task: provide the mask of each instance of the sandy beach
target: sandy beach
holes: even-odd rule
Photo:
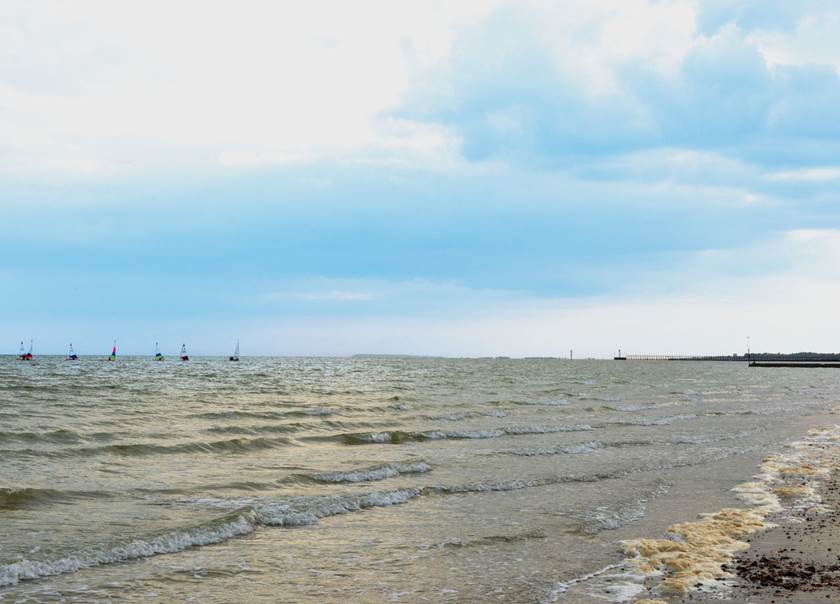
[[[738,576],[733,595],[734,600],[761,603],[837,601],[840,597],[840,502],[840,475],[835,471],[819,487],[822,505],[831,510],[797,510],[791,518],[779,526],[748,539],[751,545],[749,550],[737,557],[731,568]]]
[[[840,456],[840,426],[811,429],[805,438],[785,444],[780,450],[765,457],[753,482],[745,483],[733,489],[748,506],[743,508],[730,508],[703,515],[698,519],[669,527],[669,539],[640,539],[624,544],[632,555],[629,562],[648,577],[647,582],[652,597],[635,600],[635,604],[708,603],[724,601],[763,604],[833,602],[840,600],[840,473],[838,463]]]

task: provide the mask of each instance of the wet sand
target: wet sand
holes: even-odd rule
[[[723,570],[735,575],[734,586],[725,601],[765,604],[840,602],[840,473],[836,470],[822,482],[818,490],[822,500],[821,506],[793,511],[776,527],[744,538],[751,547],[734,558],[730,564],[724,565]],[[694,604],[720,602],[720,597],[713,598],[697,593],[685,596],[680,602]]]
[[[735,559],[732,570],[739,576],[732,599],[760,603],[840,601],[840,475],[835,471],[831,477],[822,483],[820,490],[824,504],[830,511],[816,512],[812,510],[804,510],[796,513],[790,520],[776,528],[757,535],[747,541],[751,542],[751,548]]]

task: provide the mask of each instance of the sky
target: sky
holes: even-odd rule
[[[193,354],[229,354],[239,337],[244,354],[335,355],[366,353],[466,356],[611,356],[615,353],[731,354],[744,352],[749,335],[753,351],[840,351],[840,37],[840,5],[825,0],[369,1],[205,1],[7,0],[0,4],[0,350],[16,353],[19,341],[36,341],[36,353],[63,353],[70,341],[81,354],[107,353],[115,336],[123,353],[153,354],[155,340],[168,355],[186,343]]]

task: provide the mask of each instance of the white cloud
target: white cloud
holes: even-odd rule
[[[212,168],[217,157],[225,164],[282,163],[288,159],[339,156],[370,148],[398,153],[438,147],[441,143],[427,128],[405,126],[396,134],[393,125],[380,123],[379,114],[398,105],[411,71],[445,53],[459,23],[472,20],[492,8],[491,3],[469,2],[453,7],[444,2],[401,4],[374,0],[353,3],[325,2],[147,2],[135,5],[91,0],[70,4],[38,0],[0,5],[0,132],[0,172],[84,177],[168,169]]]
[[[409,86],[446,64],[464,35],[502,7],[512,14],[529,14],[541,26],[533,32],[551,52],[556,65],[574,81],[583,97],[598,98],[624,94],[615,70],[630,61],[643,62],[666,74],[677,74],[684,56],[707,39],[697,32],[697,4],[693,1],[614,0],[555,4],[546,0],[394,2],[371,0],[357,2],[248,0],[243,2],[151,1],[137,4],[92,0],[67,3],[44,0],[9,0],[0,6],[0,174],[92,178],[163,171],[299,164],[325,160],[409,163],[438,168],[458,161],[458,140],[444,127],[382,117],[402,105]],[[840,16],[809,12],[791,32],[754,30],[748,36],[772,62],[803,63],[821,60],[838,63],[840,48],[820,33]],[[455,81],[472,76],[461,72]],[[637,108],[643,126],[644,110]]]

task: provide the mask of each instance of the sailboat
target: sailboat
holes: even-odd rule
[[[164,359],[163,355],[160,353],[158,343],[157,341],[155,344],[155,351],[154,360],[157,361],[163,361]]]
[[[229,361],[239,362],[239,353],[240,349],[239,345],[239,341],[238,339],[236,345],[235,350],[233,356],[229,356]]]
[[[70,343],[69,348],[68,356],[67,356],[66,360],[78,360],[78,356],[75,354],[72,343]]]
[[[186,345],[182,343],[182,347],[180,355],[180,360],[183,361],[189,361],[189,357],[186,350]]]
[[[30,346],[28,352],[25,352],[23,340],[20,344],[19,359],[22,360],[28,361],[33,359],[33,342],[34,341],[30,340]]]
[[[117,355],[116,343],[116,339],[115,338],[111,354],[108,359],[110,361],[116,361]]]

